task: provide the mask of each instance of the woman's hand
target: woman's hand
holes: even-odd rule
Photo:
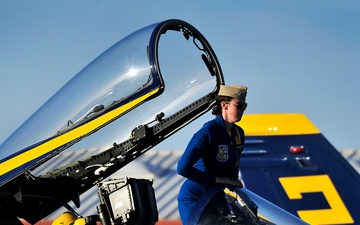
[[[239,180],[238,179],[234,180],[230,180],[229,178],[225,177],[216,177],[216,183],[221,184],[226,184],[242,188],[243,186],[242,182]]]

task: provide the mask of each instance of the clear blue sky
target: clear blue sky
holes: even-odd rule
[[[306,114],[336,148],[360,148],[360,25],[360,1],[304,0],[280,1],[196,0],[122,1],[118,0],[100,1],[93,0],[61,1],[8,1],[0,0],[0,140],[0,144],[37,109],[73,76],[97,56],[113,44],[130,33],[147,25],[167,19],[181,19],[195,26],[207,39],[214,49],[221,64],[227,84],[238,83],[249,87],[248,101],[249,105],[246,113],[263,113],[300,112]],[[165,142],[162,147],[183,149],[192,133],[211,116],[207,115],[200,119],[188,129],[183,139],[178,142]]]

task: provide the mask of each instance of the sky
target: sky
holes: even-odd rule
[[[220,1],[210,0],[184,0],[180,1],[170,0],[146,1],[110,0],[106,1],[90,0],[36,1],[0,0],[0,144],[59,89],[84,67],[105,50],[129,34],[147,25],[169,19],[181,19],[193,25],[206,37],[217,55],[227,84],[240,84],[248,86],[248,107],[245,113],[304,113],[337,149],[360,148],[360,99],[360,2],[353,0],[338,1],[330,0],[255,1],[235,0]],[[161,144],[161,148],[176,149],[183,149],[194,132],[205,122],[212,117],[210,112],[182,130],[177,139],[170,139]]]

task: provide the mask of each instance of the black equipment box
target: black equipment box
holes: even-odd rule
[[[158,220],[158,213],[154,190],[152,186],[153,182],[152,180],[142,179],[138,179],[126,177],[107,181],[99,184],[98,196],[101,204],[98,208],[102,206],[101,213],[108,212],[108,216],[111,220],[111,224],[146,225],[155,224]],[[107,216],[102,215],[106,218]]]

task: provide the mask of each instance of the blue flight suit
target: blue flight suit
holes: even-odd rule
[[[243,149],[244,137],[244,133],[243,129],[235,124],[232,127],[231,135],[227,132],[224,121],[221,115],[220,115],[204,124],[204,125],[199,131],[194,134],[181,158],[178,163],[177,172],[181,175],[187,178],[180,190],[178,197],[178,206],[181,219],[183,224],[185,225],[192,207],[206,190],[208,188],[215,183],[216,177],[227,177],[232,180],[238,179],[240,155]]]

